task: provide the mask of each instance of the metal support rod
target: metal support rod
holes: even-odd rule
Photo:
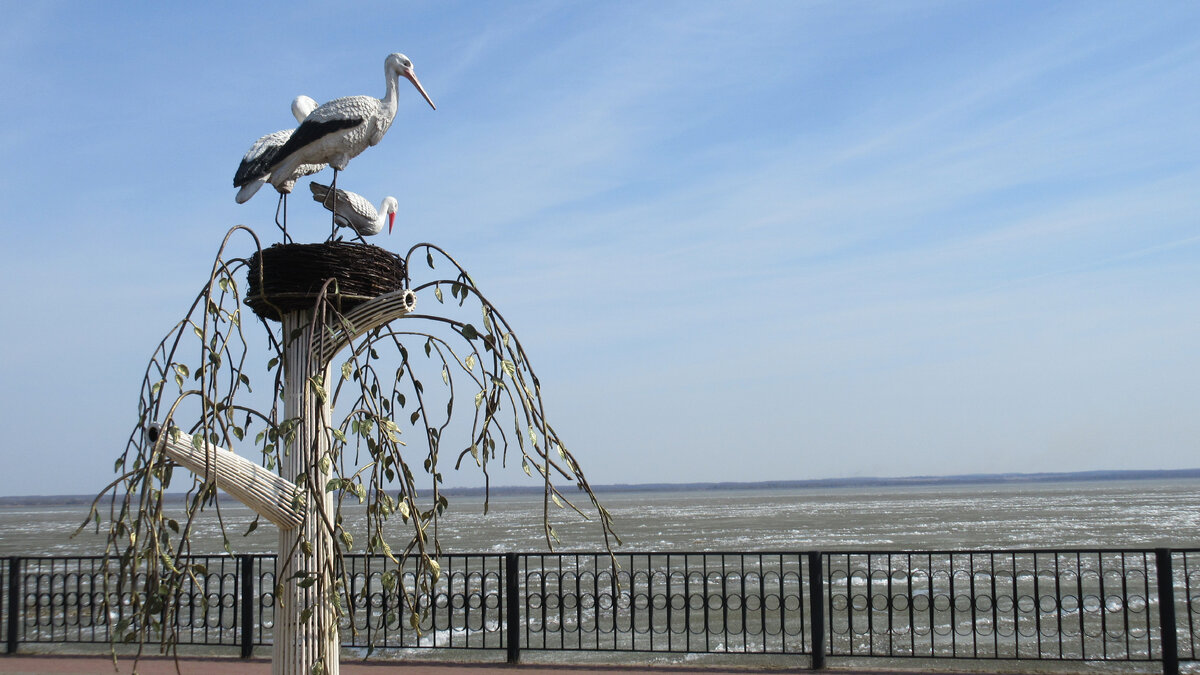
[[[1159,606],[1159,618],[1164,675],[1179,675],[1179,661],[1175,607],[1175,596],[1173,584],[1172,558],[1170,549],[1158,547],[1155,551],[1157,586]]]
[[[510,665],[519,663],[520,651],[520,635],[519,631],[520,611],[520,592],[518,564],[518,553],[505,553],[505,591],[504,598],[506,611],[505,630],[507,654],[507,661]]]
[[[823,577],[822,553],[818,551],[808,552],[809,592],[811,663],[811,670],[824,670],[826,663],[825,640],[825,595]]]
[[[8,593],[6,650],[6,654],[16,654],[18,647],[18,629],[20,622],[20,600],[23,594],[20,588],[20,557],[9,558],[8,581]]]
[[[239,556],[240,564],[240,576],[241,610],[239,620],[241,644],[241,658],[246,659],[250,658],[253,652],[255,620],[254,613],[254,606],[257,595],[255,591],[253,575],[253,556],[246,555]]]

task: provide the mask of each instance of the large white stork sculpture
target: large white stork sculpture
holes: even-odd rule
[[[340,189],[335,190],[330,187],[313,181],[309,184],[315,200],[334,213],[333,220],[336,226],[351,228],[356,232],[359,238],[376,235],[381,232],[386,219],[390,235],[394,224],[395,213],[398,209],[398,202],[393,196],[388,196],[383,199],[378,210],[362,195]]]
[[[325,103],[309,114],[291,136],[275,154],[269,180],[279,191],[290,190],[287,180],[300,166],[307,164],[327,164],[334,168],[333,185],[336,189],[337,173],[345,168],[349,161],[369,147],[378,144],[391,125],[397,111],[399,78],[406,78],[415,86],[432,108],[437,109],[415,74],[411,61],[404,54],[392,53],[385,59],[386,94],[380,100],[370,96],[355,96],[340,98]]]

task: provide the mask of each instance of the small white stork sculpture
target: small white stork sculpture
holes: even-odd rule
[[[394,224],[395,213],[398,209],[398,202],[393,196],[388,196],[383,199],[378,210],[365,198],[359,194],[339,189],[334,190],[330,187],[313,181],[309,184],[315,200],[333,212],[333,221],[337,226],[352,228],[360,238],[375,235],[382,231],[384,221],[387,220],[389,235]]]
[[[275,154],[293,135],[294,129],[285,129],[264,136],[258,139],[244,156],[234,176],[233,184],[240,189],[235,198],[237,203],[246,203],[270,177],[270,165],[274,163]],[[315,100],[305,95],[299,95],[292,101],[292,112],[298,123],[302,123],[318,106]],[[320,171],[326,165],[318,165],[307,173],[299,173],[286,184],[286,189],[280,189],[281,195],[290,192],[294,183],[299,177]]]
[[[307,164],[328,164],[334,168],[333,188],[337,186],[337,173],[345,168],[349,161],[369,147],[378,144],[391,125],[397,111],[399,78],[404,77],[414,85],[432,108],[437,109],[415,74],[411,61],[404,54],[392,53],[385,59],[386,94],[381,100],[370,96],[355,96],[339,98],[321,105],[309,115],[275,154],[269,181],[279,190],[289,189],[288,178],[301,166]]]

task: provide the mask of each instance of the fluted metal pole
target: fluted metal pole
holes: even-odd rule
[[[304,516],[301,526],[280,530],[276,574],[275,620],[272,657],[273,675],[313,675],[318,669],[325,675],[339,674],[339,640],[333,576],[334,545],[326,517],[332,515],[332,495],[324,489],[330,478],[331,462],[320,461],[330,453],[331,406],[328,389],[331,384],[330,364],[335,354],[360,335],[413,311],[416,299],[412,291],[405,289],[369,300],[314,333],[312,310],[291,311],[282,316],[285,420],[296,420],[293,441],[287,444],[280,465],[280,477],[294,484],[304,500],[296,505]]]
[[[284,360],[285,420],[297,420],[293,441],[285,446],[280,468],[282,478],[297,484],[306,498],[301,507],[305,517],[301,527],[280,530],[276,580],[282,591],[276,598],[273,656],[273,675],[311,675],[319,661],[325,675],[337,675],[339,671],[339,642],[335,609],[331,604],[333,549],[332,534],[323,524],[323,514],[331,513],[332,497],[324,488],[330,476],[320,459],[329,454],[330,401],[318,392],[317,385],[327,387],[330,381],[330,369],[327,360],[312,352],[312,311],[294,311],[282,316],[282,334],[285,341]],[[319,488],[305,490],[305,484]]]

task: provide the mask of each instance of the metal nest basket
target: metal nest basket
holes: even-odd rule
[[[313,244],[275,244],[251,257],[248,267],[248,287],[246,304],[262,318],[280,321],[282,313],[313,308],[324,283],[331,278],[336,282],[330,285],[327,296],[335,309],[345,312],[370,299],[405,288],[406,277],[404,260],[398,255],[374,245],[346,242],[328,242]]]

